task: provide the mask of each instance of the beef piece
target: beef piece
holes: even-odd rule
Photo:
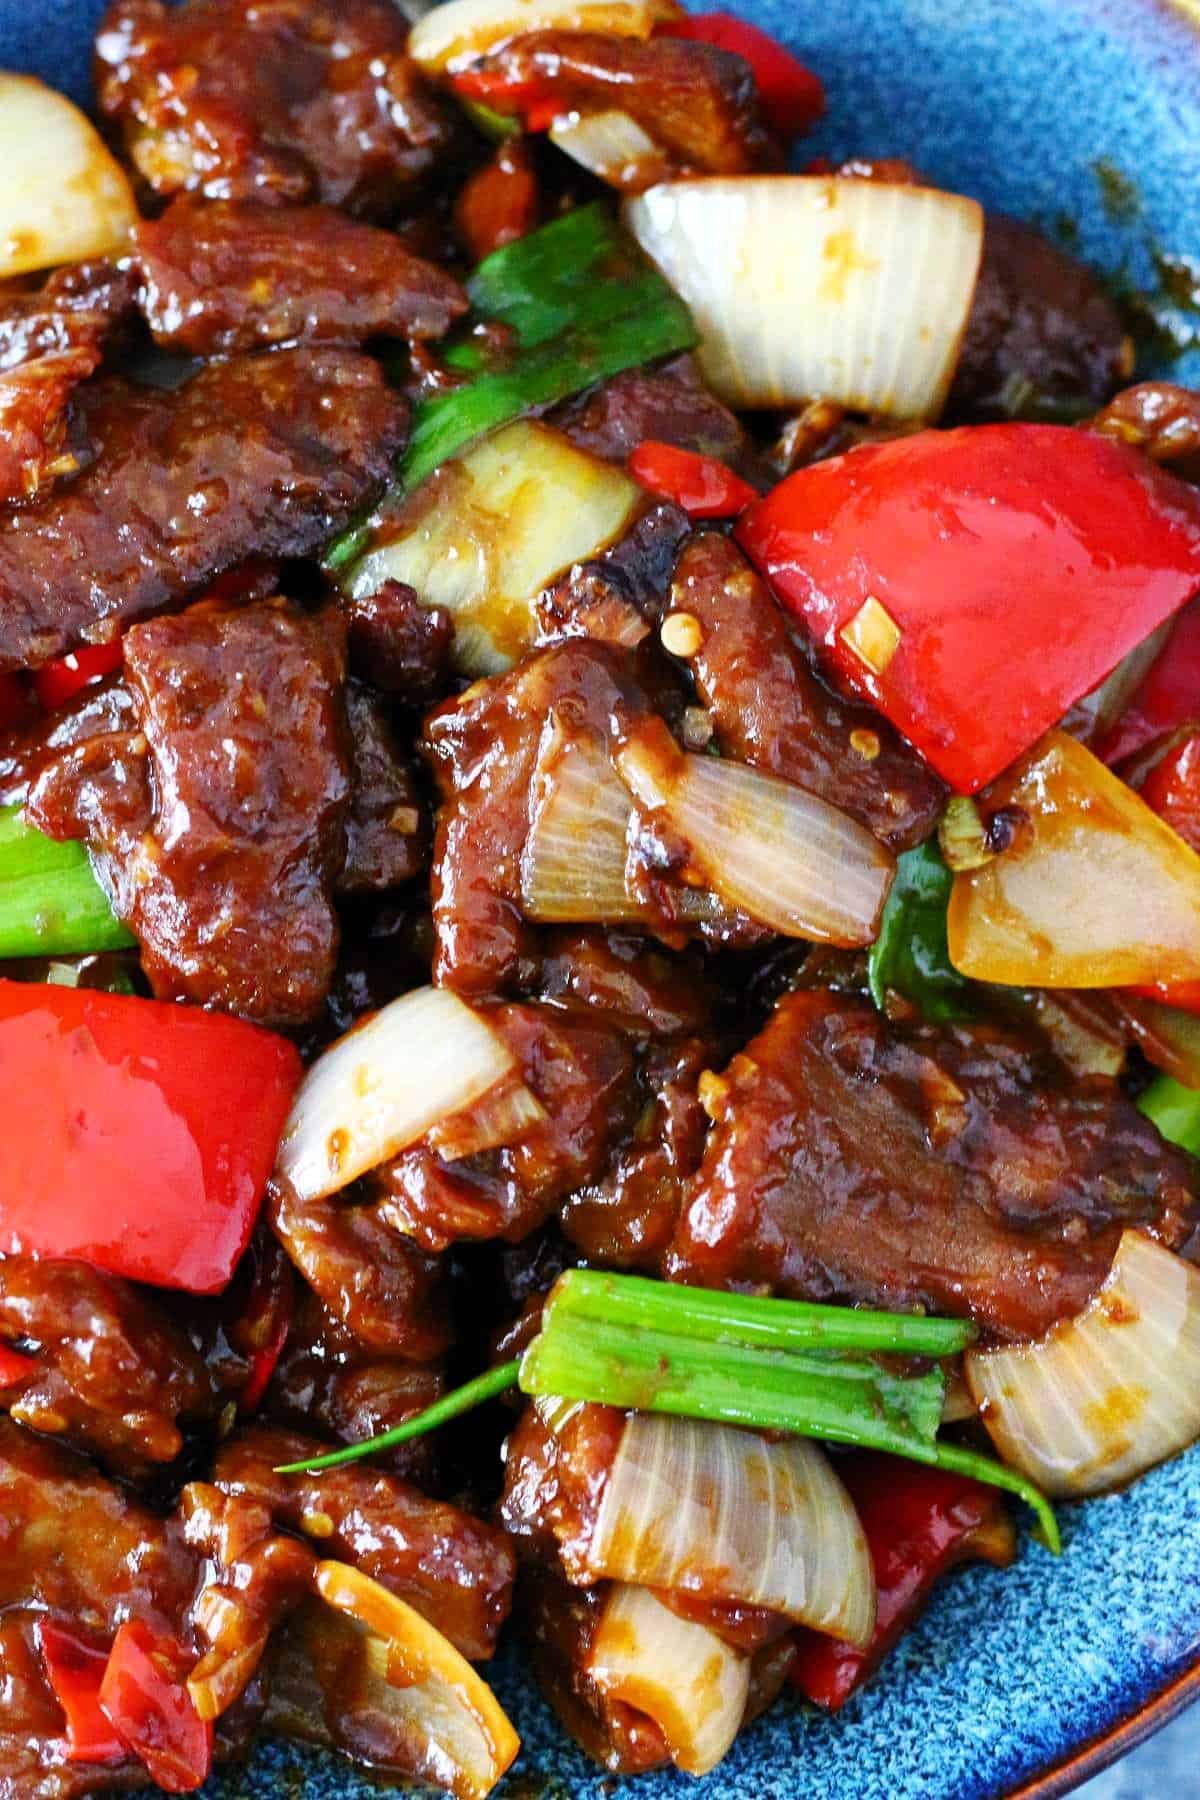
[[[754,1284],[796,1297],[840,1300],[969,1316],[1001,1338],[1034,1338],[1083,1308],[1106,1276],[1123,1227],[1143,1226],[1175,1250],[1198,1242],[1197,1164],[1165,1142],[1109,1079],[1076,1080],[1035,1042],[987,1027],[892,1024],[856,1000],[816,990],[788,995],[706,1098],[716,1121],[671,1254],[670,1275],[709,1286]]]
[[[669,1764],[670,1751],[659,1727],[647,1715],[603,1693],[586,1671],[587,1662],[609,1589],[605,1583],[587,1589],[568,1584],[552,1570],[540,1569],[523,1574],[518,1591],[518,1620],[540,1684],[564,1728],[591,1758],[613,1774],[632,1776]]]
[[[99,262],[71,265],[52,272],[38,288],[6,295],[0,302],[0,371],[7,371],[45,357],[65,355],[73,351],[101,349],[113,329],[129,316],[134,307],[133,282],[128,272],[111,264]]]
[[[666,37],[645,40],[586,31],[544,30],[516,37],[484,60],[483,67],[518,88],[526,86],[559,102],[563,111],[599,112],[616,108],[631,116],[682,169],[696,173],[735,174],[782,168],[781,152],[763,127],[754,79],[747,64],[739,57],[700,42]]]
[[[423,741],[443,797],[435,838],[432,894],[436,937],[435,980],[474,998],[535,985],[541,940],[522,912],[522,856],[529,833],[543,747],[547,750],[546,780],[552,782],[554,760],[574,743],[611,750],[636,721],[648,716],[651,696],[669,706],[673,697],[653,665],[602,643],[570,640],[527,659],[509,674],[481,681],[431,714]],[[715,941],[754,941],[758,928],[684,885],[649,832],[642,831],[629,851],[629,881],[636,889],[646,928],[677,946],[698,932]]]
[[[351,801],[346,833],[346,857],[337,885],[341,893],[387,891],[417,877],[428,861],[428,825],[412,767],[400,750],[380,698],[355,682],[350,684],[346,695],[351,754]]]
[[[222,1492],[249,1497],[267,1508],[277,1524],[308,1533],[319,1545],[321,1555],[352,1563],[420,1611],[471,1660],[488,1659],[510,1608],[514,1557],[502,1531],[455,1506],[429,1498],[414,1487],[373,1467],[351,1465],[310,1475],[278,1476],[274,1467],[322,1454],[327,1446],[296,1433],[263,1426],[244,1429],[221,1445],[211,1479]]]
[[[583,1183],[563,1203],[560,1222],[567,1237],[589,1262],[658,1273],[678,1225],[691,1180],[700,1166],[709,1124],[698,1096],[697,1079],[711,1059],[709,1043],[699,1037],[649,1046],[641,1062],[639,1092],[643,1101],[632,1130],[627,1132],[601,1178]]]
[[[1143,449],[1153,460],[1169,464],[1178,475],[1200,482],[1200,392],[1165,381],[1140,383],[1119,393],[1092,420],[1089,428]]]
[[[345,1443],[365,1440],[390,1429],[434,1403],[446,1389],[441,1364],[413,1364],[379,1355],[361,1344],[322,1306],[314,1293],[304,1288],[264,1404],[264,1412],[299,1429],[318,1429]],[[426,1434],[374,1459],[373,1467],[382,1467],[428,1487],[437,1473],[437,1434]]]
[[[527,234],[539,223],[540,195],[533,150],[527,139],[519,138],[500,143],[487,163],[473,173],[462,186],[455,204],[455,224],[471,264],[480,262],[486,255]]]
[[[125,637],[125,674],[135,700],[136,732],[121,739],[96,738],[42,771],[29,797],[28,817],[53,837],[87,836],[118,914],[140,939],[143,966],[157,996],[213,1005],[278,1026],[302,1024],[319,1010],[332,978],[338,935],[331,893],[342,864],[349,784],[343,725],[344,629],[335,611],[310,617],[282,600],[233,609],[210,603],[132,628]]]
[[[0,1257],[0,1339],[19,1342],[36,1359],[36,1374],[4,1394],[12,1418],[28,1428],[94,1451],[119,1473],[138,1476],[151,1465],[172,1461],[183,1447],[182,1427],[211,1419],[218,1398],[206,1368],[182,1330],[138,1287],[79,1262]]]
[[[0,805],[21,804],[40,772],[65,754],[95,739],[131,733],[136,729],[135,702],[125,683],[115,676],[77,692],[64,708],[48,716],[42,710],[11,728],[0,738]]]
[[[692,540],[681,555],[672,589],[672,608],[696,618],[703,638],[689,664],[723,753],[810,790],[843,809],[896,851],[913,846],[934,831],[946,794],[942,783],[882,717],[871,708],[836,696],[819,681],[768,589],[728,539],[710,531]]]
[[[691,528],[682,510],[670,502],[651,506],[620,541],[589,560],[575,565],[539,597],[536,606],[540,637],[544,642],[566,636],[584,636],[632,648],[644,640],[663,613],[679,551]]]
[[[335,1196],[303,1202],[283,1183],[271,1190],[268,1210],[272,1225],[290,1258],[334,1318],[355,1338],[372,1350],[424,1364],[441,1355],[452,1340],[453,1330],[440,1262],[406,1241],[363,1198]]]
[[[100,360],[99,350],[82,348],[44,355],[0,374],[0,504],[33,502],[58,480],[76,473],[88,454],[86,447],[69,443],[70,404],[78,384],[92,374]]]
[[[603,1019],[529,1005],[503,1005],[488,1010],[487,1019],[513,1052],[527,1087],[544,1109],[544,1118],[526,1128],[511,1146],[448,1160],[428,1141],[404,1152],[374,1178],[381,1216],[425,1250],[440,1251],[461,1238],[523,1238],[542,1225],[565,1194],[602,1174],[610,1145],[622,1129],[629,1130],[638,1106],[632,1049],[623,1031]]]
[[[141,177],[161,196],[189,189],[212,199],[258,198],[275,202],[319,201],[360,213],[386,213],[429,176],[452,146],[456,129],[453,111],[428,87],[405,53],[408,24],[389,0],[190,0],[177,7],[154,0],[114,0],[95,40],[97,96],[101,113],[116,126]]]
[[[1015,388],[1032,391],[1038,397],[1104,401],[1132,368],[1131,356],[1116,305],[1094,274],[1033,229],[997,213],[988,214],[981,269],[948,409],[952,412],[1005,413],[1011,406]]]
[[[354,221],[331,208],[315,206],[284,210],[256,201],[202,203],[182,195],[157,220],[141,222],[134,234],[130,259],[139,277],[138,302],[157,343],[200,356],[251,349],[292,340],[358,344],[375,335],[415,338],[439,338],[467,308],[467,297],[453,277],[410,253],[394,233]]]
[[[548,415],[548,422],[564,432],[578,447],[604,459],[624,463],[639,443],[648,438],[717,458],[751,477],[756,472],[754,454],[748,435],[736,416],[705,388],[693,357],[686,353],[654,368],[634,368],[615,375],[579,398],[568,400]]]
[[[347,621],[352,670],[373,686],[412,706],[422,706],[443,692],[449,684],[453,621],[445,608],[423,606],[413,588],[406,583],[388,580],[373,594],[354,599],[342,594],[337,597]]]
[[[187,594],[248,556],[305,556],[318,549],[380,489],[407,434],[407,406],[385,383],[378,365],[357,353],[325,348],[303,348],[211,365],[174,392],[138,389],[116,380],[95,382],[81,396],[81,410],[98,458],[67,490],[0,522],[0,669],[31,667],[82,644],[111,637],[135,619],[179,604]]]
[[[545,934],[539,977],[539,993],[546,1001],[592,1009],[613,1019],[632,1035],[670,1038],[701,1032],[710,1026],[716,999],[715,987],[701,957],[695,951],[667,956],[633,933],[614,930],[562,928]]]
[[[523,1561],[559,1567],[570,1581],[584,1586],[591,1578],[588,1556],[607,1482],[628,1416],[622,1410],[588,1403],[573,1411],[552,1431],[535,1406],[527,1407],[506,1444],[503,1492],[498,1517],[514,1541]]]

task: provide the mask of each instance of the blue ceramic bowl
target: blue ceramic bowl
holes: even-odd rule
[[[972,1569],[953,1578],[877,1679],[833,1721],[786,1702],[744,1735],[704,1788],[705,1800],[766,1800],[802,1794],[809,1800],[975,1800],[1022,1791],[1048,1799],[1125,1748],[1200,1689],[1200,1446],[1123,1494],[1063,1511],[1066,1552],[1059,1562],[1028,1541],[1014,1570]],[[908,155],[935,181],[1042,224],[1122,283],[1159,290],[1165,258],[1188,259],[1200,275],[1200,32],[1182,13],[1154,0],[815,0],[725,0],[803,53],[828,84],[831,112],[809,152]],[[97,0],[0,0],[0,65],[28,69],[83,96]],[[606,1800],[614,1788],[568,1743],[509,1651],[496,1674],[525,1744],[509,1793],[531,1784],[569,1800]],[[350,1800],[378,1790],[334,1760],[283,1745],[261,1748],[251,1766],[213,1781],[207,1800]],[[1173,365],[1179,378],[1200,383],[1200,318],[1156,292],[1155,305],[1192,349]],[[694,1789],[682,1775],[655,1775],[637,1783],[638,1800],[671,1800]]]

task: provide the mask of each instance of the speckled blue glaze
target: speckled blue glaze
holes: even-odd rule
[[[1100,267],[1144,285],[1153,279],[1151,248],[1200,259],[1200,38],[1179,14],[1157,0],[860,0],[728,0],[804,54],[828,83],[831,112],[808,152],[908,155],[935,180],[1053,228],[1064,217],[1074,221],[1081,253]],[[1066,1553],[1059,1563],[1029,1541],[1010,1572],[974,1568],[954,1578],[874,1683],[833,1722],[785,1702],[745,1735],[702,1792],[710,1800],[987,1800],[1048,1769],[1137,1709],[1200,1658],[1200,1446],[1119,1496],[1063,1510]],[[101,8],[92,0],[0,0],[0,65],[31,69],[80,95],[86,92],[89,33]],[[517,1773],[567,1800],[604,1800],[613,1788],[565,1740],[509,1650],[496,1674],[525,1742]],[[205,1800],[355,1800],[379,1791],[335,1760],[286,1745],[267,1745],[247,1769],[227,1774],[204,1790]],[[1113,217],[1096,171],[1104,161],[1137,183],[1135,216]],[[669,1800],[697,1790],[685,1777],[660,1774],[637,1783],[638,1800]],[[1181,378],[1200,382],[1199,350],[1175,366]]]

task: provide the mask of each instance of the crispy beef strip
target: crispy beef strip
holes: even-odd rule
[[[782,169],[782,154],[762,123],[755,81],[744,59],[701,42],[665,37],[644,40],[586,31],[544,30],[517,36],[484,60],[482,68],[503,75],[506,84],[549,93],[566,111],[599,112],[616,108],[628,114],[681,168],[696,173],[735,174]]]
[[[300,348],[210,365],[174,392],[137,388],[116,379],[93,382],[79,398],[97,460],[62,493],[0,520],[0,669],[29,668],[88,642],[109,638],[139,617],[178,605],[193,591],[249,556],[306,556],[318,549],[379,491],[407,434],[407,404],[386,386],[378,364],[357,353],[327,348]]]
[[[183,613],[134,626],[125,637],[125,675],[133,700],[133,731],[92,738],[43,768],[29,794],[27,817],[54,838],[86,836],[117,912],[139,939],[144,969],[158,997],[210,1004],[277,1026],[300,1025],[318,1013],[331,982],[339,937],[331,894],[343,864],[350,781],[342,700],[345,665],[344,627],[332,608],[312,617],[283,600],[236,608],[205,602]]]
[[[1092,272],[1031,227],[992,211],[987,217],[982,264],[957,371],[947,405],[949,413],[1004,414],[1023,389],[1042,399],[1105,401],[1132,368],[1132,354],[1115,302]]]
[[[671,592],[672,609],[693,616],[701,628],[701,643],[688,662],[723,753],[810,790],[849,813],[895,851],[906,849],[927,838],[937,825],[947,790],[922,760],[875,710],[837,696],[818,679],[771,593],[728,538],[709,531],[690,540],[679,559]]]
[[[143,1289],[77,1261],[41,1260],[11,1254],[0,1258],[0,1339],[18,1343],[36,1360],[36,1373],[4,1391],[3,1399],[12,1418],[28,1429],[93,1452],[116,1473],[136,1479],[156,1464],[171,1462],[183,1448],[183,1429],[210,1421],[220,1398],[210,1374],[185,1333]]]
[[[891,1023],[854,998],[814,989],[785,996],[762,1031],[730,1063],[707,1102],[716,1119],[667,1264],[671,1277],[710,1286],[754,1284],[789,1296],[931,1310],[972,1318],[1000,1339],[1035,1338],[1084,1307],[1107,1274],[1122,1229],[1141,1225],[1172,1249],[1193,1255],[1200,1246],[1200,1178],[1195,1160],[1166,1143],[1107,1077],[1077,1080],[1037,1042],[998,1028]]]
[[[544,1224],[565,1194],[603,1173],[614,1138],[631,1127],[640,1107],[632,1045],[621,1028],[593,1013],[578,1013],[547,1006],[504,1004],[487,1009],[487,1020],[511,1049],[526,1085],[544,1109],[544,1119],[526,1128],[511,1146],[447,1161],[429,1141],[405,1151],[371,1179],[382,1217],[423,1249],[436,1252],[463,1238],[523,1238]]]
[[[346,829],[346,858],[337,881],[340,894],[384,892],[414,879],[427,865],[429,849],[428,822],[411,763],[401,750],[381,698],[362,685],[351,681],[345,694],[351,758],[351,797]]]
[[[395,233],[350,219],[330,207],[308,206],[283,210],[259,201],[201,202],[187,195],[176,198],[158,220],[144,220],[134,232],[130,261],[138,277],[138,302],[157,343],[198,356],[244,351],[287,341],[359,344],[371,337],[438,338],[467,310],[467,298],[458,282],[431,263],[410,253]]]
[[[187,0],[177,7],[157,0],[114,0],[96,38],[96,87],[100,111],[120,133],[131,162],[158,196],[193,190],[210,199],[256,198],[275,203],[314,201],[373,216],[387,213],[430,176],[453,149],[459,132],[453,109],[429,88],[405,52],[408,27],[402,13],[387,0]]]
[[[515,1559],[503,1531],[458,1507],[429,1497],[397,1477],[360,1463],[309,1475],[278,1476],[276,1466],[320,1455],[328,1447],[309,1437],[276,1427],[254,1426],[240,1430],[219,1448],[211,1481],[221,1492],[253,1499],[268,1510],[277,1525],[305,1533],[319,1545],[320,1555],[350,1562],[421,1612],[471,1660],[489,1659],[510,1608]]]

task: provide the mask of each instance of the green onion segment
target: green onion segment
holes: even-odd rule
[[[1200,1091],[1185,1086],[1170,1076],[1160,1074],[1141,1094],[1136,1104],[1146,1117],[1156,1126],[1163,1137],[1200,1157]]]
[[[56,842],[25,823],[19,806],[0,808],[0,958],[80,956],[132,947],[136,941],[117,919],[93,871],[86,849],[78,842]]]
[[[883,1010],[888,987],[916,1003],[925,1017],[935,1022],[960,1019],[971,1014],[970,981],[956,971],[948,956],[946,916],[953,876],[943,860],[935,838],[899,856],[895,880],[885,905],[878,935],[868,955],[868,979],[875,1006]]]

